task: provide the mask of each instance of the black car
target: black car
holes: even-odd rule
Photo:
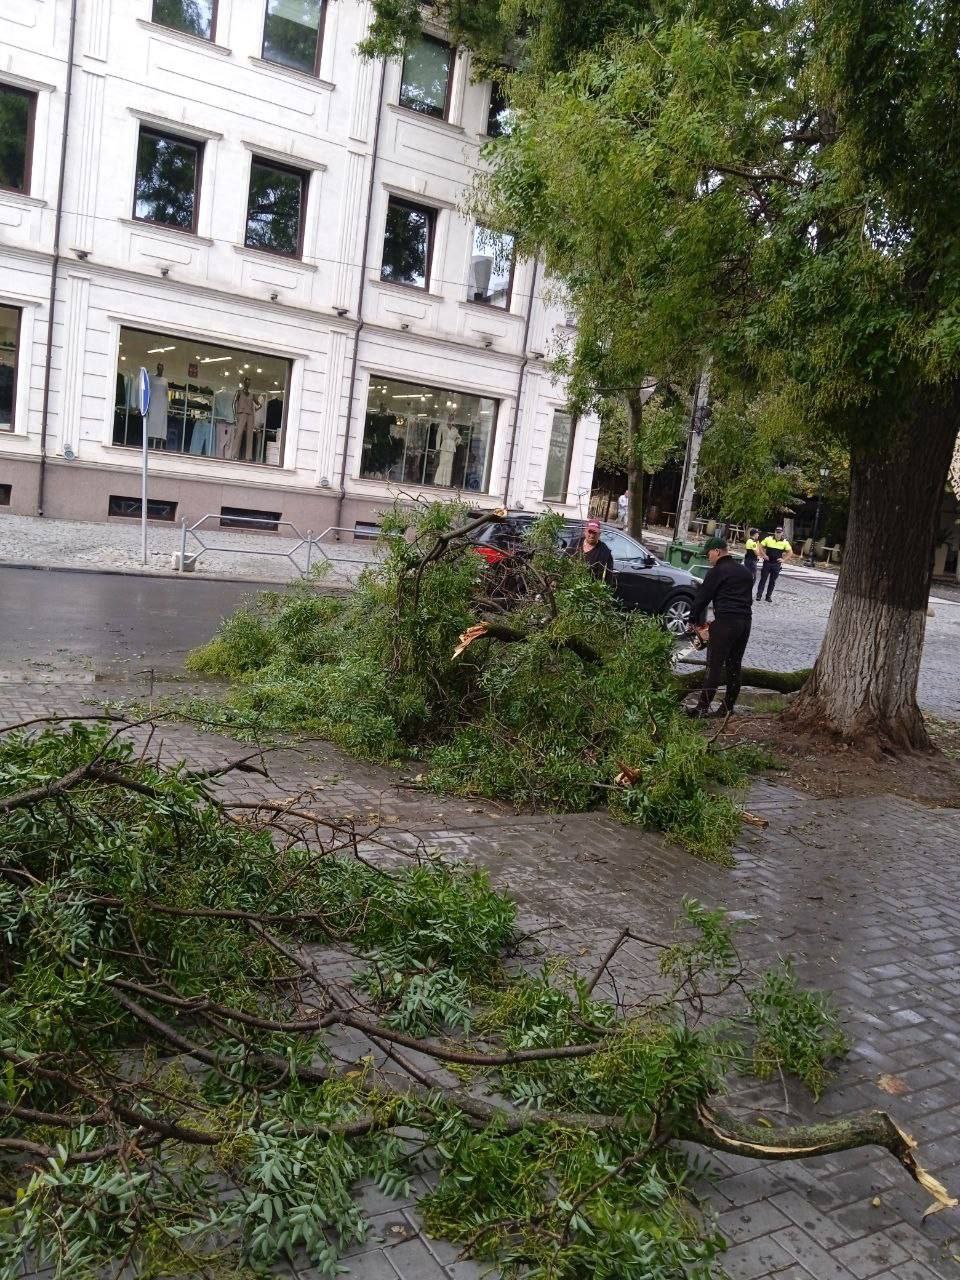
[[[615,574],[613,584],[614,594],[623,607],[662,617],[669,632],[678,638],[688,631],[692,600],[701,582],[689,573],[675,568],[660,560],[638,541],[612,525],[601,524],[601,539],[612,552]],[[511,513],[506,520],[491,523],[477,532],[474,538],[474,549],[491,565],[501,564],[510,557],[523,553],[523,535],[537,517],[528,513]],[[571,550],[582,536],[585,521],[570,521],[564,523],[559,536],[560,550]]]

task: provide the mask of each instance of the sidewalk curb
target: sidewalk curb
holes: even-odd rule
[[[247,584],[253,587],[267,587],[288,586],[303,580],[298,578],[276,579],[253,578],[242,575],[232,576],[197,573],[196,571],[184,573],[174,570],[139,568],[100,567],[62,563],[0,561],[0,569],[8,569],[30,571],[122,576],[212,583]],[[317,581],[322,593],[348,594],[352,587],[327,584]]]

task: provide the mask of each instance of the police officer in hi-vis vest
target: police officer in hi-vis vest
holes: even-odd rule
[[[762,540],[760,544],[762,559],[759,583],[756,594],[756,600],[760,601],[766,587],[765,601],[770,603],[776,581],[781,569],[783,559],[791,560],[793,555],[791,545],[783,536],[784,531],[782,526],[777,526],[774,535],[769,535]]]
[[[750,572],[755,585],[759,562],[761,555],[759,536],[759,529],[750,527],[745,544],[745,551],[743,559],[744,565]]]

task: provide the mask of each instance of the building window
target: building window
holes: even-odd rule
[[[472,255],[469,273],[469,300],[497,307],[508,308],[510,303],[514,269],[514,237],[506,233],[496,233],[478,225],[474,231]]]
[[[549,443],[543,496],[545,501],[566,501],[569,484],[575,429],[574,421],[570,413],[555,409]]]
[[[134,218],[189,232],[195,232],[199,200],[202,147],[200,143],[141,128],[138,147],[134,210]]]
[[[0,431],[13,430],[15,422],[17,379],[17,368],[19,348],[21,313],[19,309],[0,305]]]
[[[108,499],[108,517],[141,518],[142,510],[142,498],[111,494]],[[167,500],[147,498],[147,519],[156,521],[175,522],[178,502]]]
[[[0,84],[0,188],[23,193],[29,193],[36,95],[5,84]]]
[[[324,16],[324,0],[267,0],[262,52],[263,59],[315,76],[319,74],[319,67]]]
[[[117,369],[113,445],[141,449],[145,428],[150,449],[192,456],[279,466],[282,462],[291,362],[278,357],[150,331],[121,328]],[[151,397],[145,421],[138,410],[136,376],[142,366],[150,375]]]
[[[509,135],[512,129],[513,121],[513,111],[509,104],[505,89],[500,81],[496,80],[492,82],[488,114],[486,132],[489,137],[495,138]]]
[[[215,40],[217,5],[217,0],[153,0],[152,18],[157,24],[211,41]]]
[[[432,256],[436,210],[390,196],[388,205],[381,272],[382,280],[424,288],[428,286]]]
[[[299,171],[254,158],[251,167],[245,240],[245,246],[298,258],[302,252],[303,215],[308,175]]]
[[[407,45],[404,56],[399,102],[401,106],[438,118],[445,118],[448,112],[453,50],[447,43],[430,36],[423,36],[418,40]]]
[[[487,491],[498,404],[495,399],[385,378],[374,378],[369,389],[361,463],[360,477],[417,486],[434,486],[480,492]]]

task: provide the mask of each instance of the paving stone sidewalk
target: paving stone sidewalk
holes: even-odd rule
[[[399,773],[357,763],[326,744],[309,744],[306,755],[290,751],[271,756],[273,780],[226,781],[247,799],[318,787],[314,807],[382,824],[399,844],[415,841],[482,865],[518,899],[524,924],[589,972],[625,924],[648,936],[666,937],[685,893],[729,908],[742,927],[742,949],[752,966],[789,955],[803,978],[831,991],[844,1011],[852,1051],[816,1111],[822,1117],[871,1108],[886,1108],[920,1144],[921,1160],[956,1192],[960,1186],[960,904],[955,888],[960,815],[956,809],[930,809],[894,797],[821,801],[800,793],[780,781],[758,781],[748,805],[770,821],[767,830],[745,829],[732,871],[705,864],[651,835],[620,826],[602,815],[519,815],[491,801],[441,800],[403,785]],[[960,1210],[921,1219],[929,1201],[886,1153],[862,1150],[779,1166],[712,1154],[715,1182],[707,1192],[731,1246],[722,1263],[732,1280],[926,1280],[960,1278]],[[413,1202],[390,1201],[370,1187],[362,1192],[374,1229],[369,1243],[345,1259],[354,1280],[465,1280],[481,1273],[445,1243],[429,1240],[420,1229]],[[0,687],[0,726],[41,714],[90,712],[84,690]],[[211,767],[238,753],[237,743],[172,723],[162,729],[167,752]],[[745,1087],[737,1102],[804,1120],[816,1113],[798,1087],[785,1092],[777,1085]],[[620,996],[628,1002],[641,994],[652,963],[641,947],[632,943],[621,952],[614,972]],[[880,1076],[895,1078],[896,1097],[880,1089]],[[285,1273],[316,1280],[310,1270]]]
[[[4,514],[0,518],[0,564],[129,572],[163,576],[174,576],[172,557],[181,550],[180,526],[148,523],[148,564],[142,566],[140,521],[96,523]],[[263,582],[288,582],[301,575],[307,564],[306,547],[294,552],[294,559],[276,553],[292,551],[299,540],[296,531],[282,527],[277,533],[225,530],[213,523],[199,531],[205,545],[229,549],[203,551],[192,573],[196,577],[222,577]],[[328,561],[325,581],[331,586],[350,587],[361,570],[375,558],[372,543],[347,538],[339,543],[332,534],[313,547],[312,564]],[[199,540],[188,535],[187,556],[194,556],[202,549]],[[320,526],[312,531],[317,537],[324,531]]]

